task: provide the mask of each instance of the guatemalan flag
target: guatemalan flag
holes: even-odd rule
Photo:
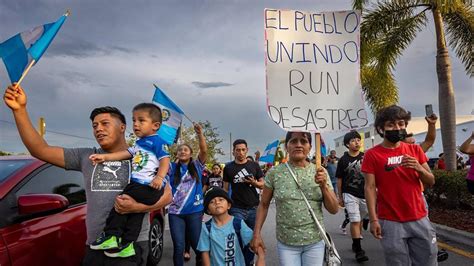
[[[277,148],[279,144],[279,140],[277,140],[273,142],[269,144],[268,144],[262,156],[261,156],[259,161],[264,162],[270,163],[274,163],[275,156]]]
[[[54,38],[69,14],[68,12],[56,21],[56,22],[38,26],[30,30],[18,34],[0,44],[0,55],[5,65],[11,81],[13,83],[19,80],[23,72],[32,61],[35,60],[35,65],[39,60]]]
[[[155,92],[152,101],[160,107],[162,111],[163,120],[160,128],[158,134],[162,139],[170,145],[176,142],[179,136],[179,131],[181,126],[182,118],[184,113],[164,92],[158,87],[155,85]]]

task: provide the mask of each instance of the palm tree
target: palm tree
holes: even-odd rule
[[[363,22],[361,26],[361,64],[362,86],[370,106],[374,113],[381,108],[398,102],[398,93],[393,73],[398,58],[406,47],[411,43],[421,29],[427,26],[429,11],[432,15],[436,31],[436,41],[437,45],[436,66],[439,90],[438,96],[441,128],[441,134],[447,170],[456,170],[456,145],[455,138],[456,117],[454,91],[451,76],[451,63],[446,42],[446,36],[450,46],[465,65],[465,70],[471,78],[474,74],[473,68],[474,54],[474,11],[467,0],[398,0],[377,2],[368,10],[364,10],[363,6],[367,4],[368,0],[356,0],[352,3],[355,9],[363,10]]]

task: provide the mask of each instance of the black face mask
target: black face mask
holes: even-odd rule
[[[387,130],[384,132],[384,136],[386,139],[392,143],[396,143],[405,139],[407,135],[407,133],[406,129],[402,129],[400,130]]]

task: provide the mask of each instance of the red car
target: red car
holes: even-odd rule
[[[67,171],[29,156],[0,156],[0,266],[17,265],[80,265],[84,255],[86,236],[85,219],[87,206],[82,173],[77,171]],[[156,211],[151,214],[150,243],[149,265],[156,265],[161,258],[163,249],[164,212]]]

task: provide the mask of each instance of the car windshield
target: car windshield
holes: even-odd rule
[[[31,162],[31,160],[0,160],[0,183],[1,183],[14,173],[20,169],[24,166]]]

